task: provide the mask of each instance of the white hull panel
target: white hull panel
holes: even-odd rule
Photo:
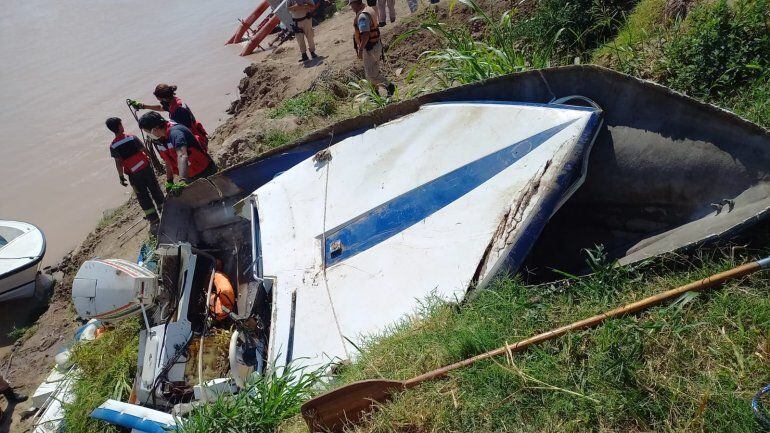
[[[38,228],[31,224],[15,221],[0,220],[0,301],[32,296],[35,292],[37,273],[46,248],[44,235]]]
[[[310,366],[353,357],[360,336],[380,332],[413,310],[431,294],[447,300],[462,299],[471,283],[486,284],[508,258],[512,248],[529,248],[533,228],[537,232],[580,180],[573,178],[589,149],[598,125],[598,110],[558,106],[474,103],[424,105],[418,112],[337,143],[328,150],[330,156],[307,159],[257,190],[254,194],[259,216],[264,275],[275,277],[269,357],[282,365],[293,359]]]

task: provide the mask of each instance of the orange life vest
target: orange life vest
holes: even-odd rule
[[[111,143],[110,147],[120,156],[124,172],[128,174],[134,174],[148,166],[149,166],[149,159],[145,153],[131,145],[134,140],[138,140],[135,136],[123,134],[114,139]]]
[[[163,160],[170,165],[174,174],[179,175],[176,150],[172,146],[170,142],[170,133],[172,128],[183,128],[189,131],[193,143],[187,143],[188,161],[188,178],[193,178],[206,169],[211,162],[210,158],[201,147],[196,138],[188,128],[170,121],[166,125],[166,135],[164,140],[156,140],[156,147]]]
[[[169,117],[173,118],[176,110],[180,107],[186,108],[191,117],[191,125],[186,125],[193,133],[201,146],[207,153],[208,149],[208,141],[207,132],[203,126],[195,117],[187,105],[182,103],[182,101],[178,98],[176,96],[168,106]]]
[[[211,297],[209,301],[210,311],[216,320],[223,320],[229,316],[224,310],[223,307],[225,307],[229,310],[235,312],[235,293],[231,283],[228,278],[224,273],[217,271],[214,275],[214,284],[215,292],[211,293]]]
[[[354,20],[354,35],[356,47],[361,46],[361,33],[358,26],[358,22],[361,14],[366,14],[369,18],[370,22],[369,39],[365,47],[366,50],[370,50],[380,41],[380,33],[378,21],[378,14],[371,6],[367,6],[358,14],[357,14]]]

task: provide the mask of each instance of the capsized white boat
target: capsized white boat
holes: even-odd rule
[[[288,170],[255,191],[251,200],[259,216],[259,240],[263,275],[273,280],[273,304],[268,359],[277,360],[279,365],[293,362],[310,366],[351,358],[361,336],[378,332],[413,311],[415,304],[433,295],[449,300],[463,298],[469,287],[486,285],[499,271],[516,269],[552,214],[582,184],[588,154],[602,120],[600,108],[569,105],[490,102],[428,103],[416,112],[343,140]]]
[[[0,301],[32,296],[35,292],[38,269],[45,253],[46,247],[45,238],[42,232],[36,226],[24,222],[0,220]]]

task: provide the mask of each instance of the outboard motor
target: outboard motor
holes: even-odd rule
[[[151,271],[126,260],[118,259],[93,259],[83,263],[74,279],[72,287],[72,299],[77,313],[81,318],[88,319],[95,318],[103,321],[112,322],[139,314],[143,306],[147,309],[154,304],[158,286],[157,276]]]

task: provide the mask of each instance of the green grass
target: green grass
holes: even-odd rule
[[[34,325],[18,327],[14,325],[12,329],[7,333],[7,337],[14,342],[21,340],[25,340],[35,333],[37,329],[37,324],[32,324]]]
[[[268,148],[266,149],[271,149],[285,145],[299,138],[300,134],[299,130],[293,130],[289,132],[277,129],[267,130],[261,142]]]
[[[626,12],[635,4],[635,0],[541,0],[533,11],[520,12],[514,8],[497,16],[488,12],[474,0],[454,0],[449,7],[452,11],[459,4],[469,9],[473,15],[466,25],[458,25],[441,21],[434,13],[415,29],[400,36],[395,43],[400,43],[417,31],[427,31],[438,37],[441,47],[425,51],[410,76],[418,70],[431,76],[440,88],[475,82],[497,76],[535,68],[573,63],[575,56],[583,60],[590,58],[591,51],[611,39],[623,23]],[[418,87],[426,86],[421,82]]]
[[[713,3],[703,3],[696,6],[689,15],[674,32],[676,36],[665,48],[666,84],[694,96],[706,99],[733,94],[745,85],[763,77],[770,66],[770,31],[768,23],[768,14],[770,3],[766,0],[736,0],[730,5],[724,0],[719,0]]]
[[[692,3],[689,14],[670,17],[666,9],[668,3],[661,0],[643,0],[634,10],[615,40],[606,44],[594,53],[593,59],[600,64],[640,77],[654,80],[689,95],[734,111],[763,126],[770,127],[770,108],[768,100],[770,93],[770,76],[767,71],[770,66],[770,24],[767,17],[770,4],[767,0],[704,1],[698,0]]]
[[[700,431],[723,432],[758,432],[750,407],[752,393],[770,381],[770,281],[766,275],[759,274],[705,293],[684,295],[675,302],[632,316],[610,320],[595,329],[574,333],[537,346],[510,359],[502,357],[456,371],[446,379],[423,384],[383,406],[359,432],[413,431],[418,432],[453,432],[484,431],[535,432],[634,431],[678,432]],[[459,306],[433,301],[427,303],[416,319],[404,321],[381,335],[366,339],[357,361],[342,372],[336,383],[372,378],[404,379],[594,314],[730,268],[738,263],[720,255],[707,255],[686,261],[669,260],[639,269],[602,267],[592,276],[572,280],[558,288],[525,286],[516,280],[500,280],[478,294],[474,300]],[[303,431],[302,421],[297,416],[284,426],[284,431]]]
[[[281,118],[289,115],[293,115],[299,118],[304,119],[314,116],[326,117],[332,115],[336,112],[336,100],[333,95],[329,92],[321,90],[311,90],[302,93],[292,98],[286,99],[277,107],[269,111],[268,117],[273,118]]]
[[[71,359],[78,367],[73,388],[74,402],[65,405],[65,417],[66,433],[118,432],[118,429],[100,421],[89,418],[90,413],[107,399],[112,398],[125,401],[129,394],[136,369],[138,345],[139,319],[129,319],[118,324],[116,329],[105,332],[101,337],[95,340],[76,344],[72,349]]]
[[[122,206],[117,208],[104,211],[101,218],[98,222],[96,226],[96,232],[100,231],[108,226],[117,220],[120,216],[125,206]]]
[[[289,366],[278,372],[272,371],[270,375],[257,377],[247,385],[245,389],[235,395],[221,395],[211,404],[199,407],[181,422],[178,432],[183,433],[233,432],[244,432],[267,433],[274,431],[280,422],[299,413],[301,405],[318,385],[321,377],[318,372],[305,372],[295,367]]]

